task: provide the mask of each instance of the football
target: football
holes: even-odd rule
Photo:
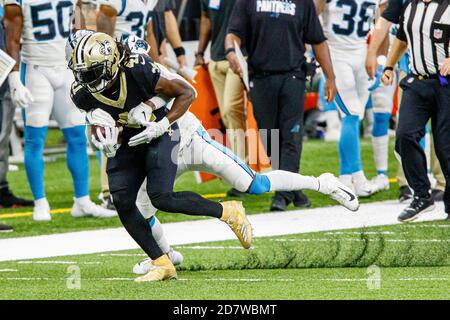
[[[98,141],[97,129],[100,129],[101,134],[105,137],[105,127],[100,126],[96,125],[91,125],[91,133]],[[116,122],[116,127],[120,128],[119,129],[119,133],[118,142],[120,145],[122,141],[122,133],[123,129],[122,125]]]

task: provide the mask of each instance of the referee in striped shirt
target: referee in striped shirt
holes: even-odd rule
[[[450,56],[449,52],[450,38],[450,0],[411,0],[404,10],[400,20],[399,30],[388,57],[382,79],[384,84],[390,84],[393,80],[393,68],[405,51],[409,49],[411,73],[401,81],[400,85],[404,91],[401,103],[399,121],[396,136],[396,150],[400,155],[407,180],[414,192],[414,198],[412,202],[399,216],[399,221],[411,221],[417,218],[419,214],[434,209],[434,202],[430,192],[430,183],[427,175],[426,156],[420,145],[420,140],[424,137],[426,123],[431,119],[436,152],[446,180],[446,186],[444,198],[445,212],[450,215],[450,67]]]

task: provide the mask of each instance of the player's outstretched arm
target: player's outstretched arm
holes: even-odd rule
[[[23,19],[22,10],[20,6],[13,4],[9,5],[6,5],[4,9],[4,22],[5,26],[6,38],[7,53],[16,61],[16,65],[14,66],[13,71],[19,71],[20,63],[20,42],[23,25]]]
[[[313,51],[315,56],[321,67],[326,77],[325,86],[325,97],[327,104],[334,100],[337,91],[335,81],[335,76],[332,63],[328,45],[327,46],[326,40],[322,42],[317,44],[312,44]]]
[[[375,72],[378,68],[377,57],[378,50],[382,45],[388,35],[389,30],[391,23],[387,20],[380,16],[375,25],[374,30],[371,36],[370,42],[367,53],[366,60],[365,64],[366,70],[370,78],[373,79]]]
[[[117,13],[116,9],[111,6],[107,5],[101,4],[96,18],[97,30],[98,32],[102,32],[107,34],[113,37],[114,35],[115,25],[116,23]]]
[[[173,123],[186,113],[196,97],[196,93],[192,87],[185,81],[180,79],[172,79],[170,80],[161,76],[157,83],[155,90],[156,93],[163,95],[168,98],[173,98],[175,99],[172,107],[167,116],[169,123]]]
[[[396,38],[389,52],[387,59],[385,68],[381,79],[383,83],[388,86],[392,84],[393,80],[393,71],[394,67],[398,62],[405,52],[407,48],[407,42],[400,39]]]
[[[150,46],[150,50],[149,54],[153,61],[160,63],[161,63],[158,50],[158,46],[155,35],[153,29],[153,20],[152,18],[147,25],[146,30],[147,33],[146,38],[147,41]]]
[[[7,4],[4,9],[5,16],[4,18],[6,38],[7,52],[16,62],[16,63],[12,71],[8,77],[8,81],[10,88],[12,102],[15,106],[25,108],[34,100],[30,92],[23,84],[20,77],[20,41],[23,25],[23,20],[22,9],[19,5],[13,4]]]
[[[204,53],[207,47],[210,40],[211,34],[211,21],[206,11],[202,11],[201,15],[200,28],[199,42],[198,46],[197,51],[195,54],[195,65],[201,65],[205,64],[204,55]]]
[[[182,40],[180,35],[178,26],[176,18],[172,10],[168,10],[164,12],[166,32],[167,39],[171,45],[175,52],[177,56],[177,60],[179,64],[180,68],[186,67],[187,63],[186,57],[184,49],[182,45]]]
[[[76,32],[77,30],[86,29],[86,25],[84,16],[82,10],[82,0],[77,0],[73,17],[72,30],[72,32]]]
[[[237,46],[241,46],[241,38],[233,33],[228,33],[225,38],[225,52],[226,58],[229,62],[231,68],[234,73],[242,77],[243,75],[243,71],[242,71],[235,52],[235,47],[234,43],[236,42]]]

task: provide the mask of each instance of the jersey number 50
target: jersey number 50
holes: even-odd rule
[[[358,37],[364,37],[368,34],[370,27],[370,21],[374,16],[374,9],[377,4],[370,2],[362,2],[358,12],[358,3],[354,0],[338,0],[336,4],[337,8],[341,8],[348,7],[348,12],[344,14],[342,19],[346,22],[346,27],[338,24],[333,24],[332,28],[335,33],[339,35],[351,35],[355,30],[355,16],[358,14],[360,18],[359,22],[357,23],[356,32]]]
[[[70,34],[70,19],[73,9],[73,5],[72,1],[59,1],[54,9],[52,2],[45,3],[38,5],[30,5],[32,24],[33,29],[38,28],[44,28],[33,32],[34,36],[37,41],[46,41],[54,39],[56,36],[56,30],[62,38],[68,38]],[[42,15],[51,10],[51,16],[49,17],[43,18]],[[57,22],[57,29],[56,27],[55,19]]]

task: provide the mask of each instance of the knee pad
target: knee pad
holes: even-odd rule
[[[269,178],[265,175],[257,174],[256,175],[248,191],[249,194],[259,195],[270,191],[270,186],[271,186]]]
[[[171,212],[172,210],[170,209],[172,201],[173,196],[173,192],[164,192],[166,193],[161,193],[149,195],[152,205],[159,210]]]
[[[48,129],[48,127],[34,127],[26,126],[25,129],[25,138],[24,136],[25,144],[25,148],[29,149],[34,150],[34,151],[43,149],[45,142],[46,136]]]
[[[62,129],[63,134],[68,144],[72,145],[73,146],[79,146],[77,147],[83,146],[84,149],[87,144],[87,140],[85,130],[85,126],[83,125],[79,125],[81,126],[70,127],[72,128],[66,128]]]
[[[130,212],[132,210],[136,207],[135,200],[135,198],[130,196],[127,190],[119,190],[111,194],[113,198],[113,202],[119,214],[124,213]]]
[[[391,114],[389,113],[384,113],[374,112],[374,124],[372,132],[372,136],[375,137],[379,137],[387,135],[389,127],[389,122]]]

